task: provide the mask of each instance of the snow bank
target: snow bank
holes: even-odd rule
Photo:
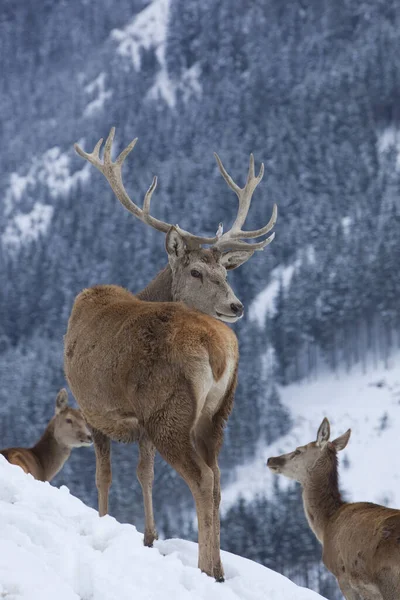
[[[289,433],[270,446],[261,448],[255,460],[237,469],[235,482],[226,488],[223,495],[223,510],[228,508],[241,495],[250,500],[260,493],[264,494],[271,489],[274,476],[266,469],[265,462],[268,457],[284,453],[315,439],[317,429],[324,416],[330,418],[332,435],[336,437],[351,427],[352,433],[348,446],[340,455],[340,483],[349,501],[371,501],[400,508],[400,462],[397,458],[400,450],[400,356],[396,355],[389,370],[382,367],[363,374],[360,367],[352,373],[326,374],[315,381],[290,385],[279,390],[283,402],[289,409],[295,425]],[[280,483],[285,486],[286,479],[280,476]]]
[[[197,570],[197,544],[178,540],[159,541],[153,550],[142,546],[142,536],[133,526],[119,523],[111,517],[99,518],[96,511],[87,507],[64,487],[59,490],[46,483],[38,482],[17,467],[9,465],[0,455],[0,596],[14,600],[124,600],[145,600],[236,600],[309,600],[321,598],[318,594],[297,586],[281,576],[255,563],[227,553],[223,553],[227,581],[220,585]]]

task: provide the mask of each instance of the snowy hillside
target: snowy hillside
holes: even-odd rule
[[[143,548],[142,536],[133,526],[119,523],[110,517],[100,519],[96,512],[71,495],[66,487],[59,490],[49,485],[38,482],[0,457],[0,597],[36,600],[54,600],[56,593],[58,600],[120,600],[136,598],[151,600],[171,598],[182,599],[255,600],[267,598],[271,600],[308,600],[320,598],[316,593],[298,587],[283,577],[257,564],[228,553],[223,555],[227,579],[226,583],[219,585],[196,569],[198,545],[180,540],[159,541],[155,549]]]
[[[332,435],[336,436],[351,428],[352,434],[348,447],[341,454],[340,481],[348,499],[352,501],[361,500],[387,504],[394,507],[400,507],[400,462],[398,458],[400,447],[399,433],[400,429],[400,356],[396,355],[392,360],[389,368],[369,368],[366,374],[361,373],[361,367],[348,374],[343,372],[338,375],[330,374],[322,375],[315,381],[289,385],[280,389],[282,401],[289,408],[294,425],[290,432],[270,446],[261,448],[253,463],[237,468],[237,480],[224,491],[223,507],[228,508],[241,494],[250,499],[259,493],[269,492],[274,477],[265,467],[266,459],[271,456],[287,452],[314,439],[319,425],[324,415],[330,419]]]

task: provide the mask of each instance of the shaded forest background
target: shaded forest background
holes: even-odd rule
[[[82,288],[97,283],[116,283],[138,292],[165,263],[162,235],[147,229],[119,206],[100,174],[86,168],[71,149],[76,140],[89,149],[116,124],[116,143],[123,147],[136,135],[140,139],[125,171],[126,186],[140,200],[155,174],[160,178],[153,202],[155,215],[197,232],[212,234],[221,220],[227,227],[235,215],[236,200],[219,175],[211,152],[217,151],[236,181],[244,181],[249,153],[265,163],[266,175],[254,198],[247,227],[256,228],[268,220],[274,201],[279,207],[276,241],[230,277],[238,296],[247,308],[268,283],[272,272],[292,266],[294,276],[280,284],[274,309],[268,312],[263,328],[246,316],[235,328],[242,348],[239,385],[221,459],[224,482],[228,481],[237,465],[251,458],[260,445],[272,442],[290,428],[290,416],[279,401],[279,386],[318,374],[319,370],[385,361],[399,345],[400,322],[398,265],[400,256],[399,205],[400,5],[393,0],[272,0],[232,1],[156,0],[150,4],[141,0],[65,2],[45,0],[39,5],[19,0],[2,0],[0,11],[0,52],[2,64],[0,99],[1,156],[0,165],[0,433],[2,446],[33,443],[52,414],[55,394],[63,384],[62,341],[73,299]],[[223,518],[223,547],[268,565],[332,598],[338,597],[336,587],[320,565],[320,549],[305,524],[297,488],[283,491],[276,487],[271,501],[261,497],[249,504],[240,499]],[[157,520],[163,535],[193,536],[191,499],[179,477],[158,460],[156,471],[155,502]],[[136,448],[115,446],[111,511],[117,518],[142,524],[141,494],[134,475]],[[96,506],[93,452],[77,450],[55,483],[64,483],[88,504]],[[297,534],[286,540],[284,524],[289,520]],[[141,18],[132,35],[126,27]]]

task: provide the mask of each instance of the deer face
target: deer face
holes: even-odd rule
[[[246,182],[243,189],[236,184],[226,170],[217,154],[215,156],[219,170],[227,184],[237,195],[239,203],[236,217],[230,230],[224,233],[221,222],[214,237],[198,236],[154,217],[150,213],[151,199],[157,185],[156,176],[145,195],[142,209],[132,201],[124,186],[122,176],[122,167],[126,158],[136,145],[137,137],[119,154],[116,160],[112,162],[112,147],[116,128],[112,128],[105,144],[103,160],[99,157],[103,141],[102,137],[97,144],[92,153],[85,152],[75,143],[75,149],[80,156],[92,164],[103,173],[121,204],[138,219],[157,230],[167,234],[166,247],[173,276],[172,293],[174,301],[182,301],[191,307],[224,321],[235,322],[243,315],[243,306],[236,297],[226,280],[226,270],[235,268],[250,258],[256,250],[261,250],[274,240],[274,232],[266,238],[274,226],[277,218],[277,208],[274,204],[271,218],[267,224],[259,229],[251,231],[242,229],[246,220],[254,191],[261,181],[264,173],[264,164],[261,165],[258,175],[255,174],[254,155],[250,155],[249,167]],[[202,245],[212,245],[213,249],[205,250]],[[254,242],[255,238],[265,238],[261,241]]]
[[[330,435],[330,425],[328,419],[325,418],[320,425],[317,435],[317,440],[304,446],[300,446],[290,453],[274,457],[268,458],[267,465],[271,471],[282,474],[303,484],[305,483],[316,466],[319,460],[327,451],[328,447],[337,451],[343,450],[346,446],[350,438],[351,430],[349,430],[344,434],[333,441],[329,441]]]
[[[56,401],[56,407],[54,421],[54,434],[57,441],[61,444],[70,448],[85,446],[90,446],[92,443],[92,437],[80,410],[72,408],[68,404],[68,396],[66,390],[62,389],[57,396]]]
[[[312,442],[305,446],[301,446],[289,453],[274,457],[268,458],[267,465],[272,472],[282,474],[301,483],[305,480],[308,472],[313,469],[315,464],[321,456],[322,449],[317,446],[316,442]]]
[[[176,229],[172,228],[168,233],[166,240],[166,246],[173,277],[172,289],[174,301],[182,301],[187,305],[220,320],[233,323],[243,316],[243,306],[234,293],[227,280],[227,269],[234,269],[250,257],[252,253],[246,252],[228,252],[224,254],[215,249],[207,249],[201,248],[191,249]]]

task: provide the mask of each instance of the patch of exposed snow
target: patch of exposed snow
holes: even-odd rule
[[[86,107],[83,113],[84,117],[90,117],[103,108],[106,101],[107,100],[112,97],[112,91],[105,88],[105,73],[103,72],[98,75],[93,81],[85,86],[84,91],[89,95],[97,94],[97,97],[92,100]]]
[[[296,446],[315,440],[317,429],[323,418],[328,417],[331,423],[332,436],[337,437],[351,427],[352,433],[348,447],[341,453],[340,476],[341,486],[350,501],[371,501],[400,508],[400,463],[397,459],[400,427],[400,354],[391,362],[390,370],[382,367],[364,374],[359,372],[323,375],[316,381],[293,384],[279,389],[283,404],[289,408],[294,424],[291,431],[271,445],[260,448],[258,455],[251,463],[237,468],[235,481],[224,489],[222,496],[222,507],[225,511],[241,495],[250,500],[258,494],[268,493],[272,490],[273,476],[265,466],[267,458],[294,450]],[[280,475],[281,484],[286,485],[288,481]]]
[[[157,75],[155,82],[148,92],[147,97],[151,100],[157,100],[161,97],[172,108],[175,106],[177,93],[180,93],[184,102],[188,102],[191,97],[201,95],[202,88],[200,82],[200,65],[196,64],[184,72],[180,80],[176,81],[172,81],[168,76],[166,69],[162,68]]]
[[[176,99],[175,95],[176,91],[174,84],[169,77],[165,69],[161,69],[157,75],[155,82],[147,94],[147,99],[154,100],[163,99],[170,107],[174,107]]]
[[[192,96],[201,94],[200,73],[200,65],[196,64],[186,70],[178,81],[171,80],[168,74],[165,56],[170,0],[154,0],[148,6],[137,15],[129,25],[122,30],[115,29],[111,33],[112,39],[118,43],[117,52],[122,56],[129,57],[136,72],[141,69],[141,51],[154,49],[159,65],[159,69],[154,82],[147,95],[147,99],[154,100],[163,99],[172,109],[175,105],[177,93],[181,94],[184,101],[188,101]]]
[[[3,242],[7,245],[17,245],[23,241],[27,241],[35,239],[41,234],[45,232],[51,220],[53,209],[51,205],[46,205],[38,200],[30,211],[26,213],[18,207],[23,203],[24,196],[30,193],[39,183],[48,189],[51,198],[57,198],[65,195],[79,183],[88,181],[90,176],[90,164],[86,164],[79,170],[71,174],[70,166],[71,158],[69,154],[63,153],[59,147],[53,147],[47,151],[39,158],[34,159],[26,174],[22,175],[15,173],[10,174],[10,182],[4,198],[4,215],[9,221],[2,237]]]
[[[17,467],[10,464],[0,455],[0,597],[22,600],[75,600],[83,599],[104,600],[131,600],[135,598],[158,600],[169,598],[176,600],[300,600],[316,600],[322,597],[314,592],[297,586],[282,576],[254,562],[223,552],[222,557],[226,572],[225,584],[218,584],[197,569],[197,544],[180,540],[158,541],[152,549],[143,547],[143,536],[131,525],[119,523],[110,516],[99,518],[97,512],[87,507],[64,487],[59,490],[47,483],[38,482]]]
[[[164,67],[165,61],[165,45],[167,33],[170,0],[153,0],[147,7],[137,14],[131,23],[122,30],[115,29],[111,32],[111,36],[118,44],[117,51],[121,56],[130,57],[136,71],[139,71],[141,67],[141,49],[148,50],[154,47],[160,65]]]
[[[295,270],[299,268],[304,260],[309,264],[315,264],[316,260],[315,250],[312,245],[308,245],[301,253],[299,257],[290,265],[286,266],[278,266],[270,273],[270,281],[266,287],[254,298],[249,310],[249,316],[250,320],[257,323],[260,328],[264,328],[267,315],[271,317],[275,315],[276,311],[275,303],[281,286],[281,284],[286,291],[290,285]]]
[[[53,214],[53,207],[49,205],[45,205],[37,201],[29,213],[17,213],[12,220],[7,226],[2,236],[3,242],[6,246],[15,246],[19,244],[22,238],[27,242],[34,241],[41,235],[45,233],[51,221]]]
[[[392,125],[382,130],[378,137],[377,145],[379,153],[384,153],[391,149],[395,149],[397,158],[396,161],[396,165],[397,169],[400,169],[400,131]]]
[[[285,288],[289,287],[295,268],[300,265],[297,261],[296,264],[284,267],[280,266],[276,268],[271,272],[270,283],[256,296],[251,305],[249,311],[249,317],[251,321],[256,321],[260,328],[264,327],[267,315],[272,316],[274,315],[276,310],[275,304],[281,284]]]
[[[352,218],[348,216],[344,217],[343,217],[341,221],[342,223],[342,227],[345,235],[348,236],[350,235],[352,222]]]

